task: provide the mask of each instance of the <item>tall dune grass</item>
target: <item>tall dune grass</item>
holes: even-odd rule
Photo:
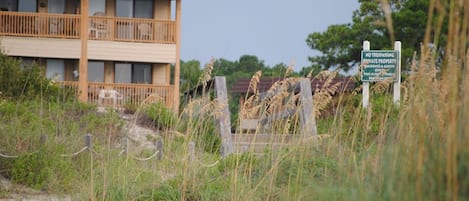
[[[118,155],[121,150],[119,139],[126,134],[113,112],[93,115],[92,109],[46,104],[48,112],[39,112],[44,102],[33,107],[26,103],[21,107],[6,100],[0,100],[1,115],[0,132],[2,136],[0,151],[23,155],[20,159],[0,159],[0,173],[16,182],[51,192],[71,194],[74,200],[361,200],[469,200],[469,24],[469,1],[444,1],[432,0],[428,16],[439,16],[436,21],[429,20],[426,36],[412,63],[412,70],[402,84],[402,99],[399,106],[393,105],[391,96],[386,93],[386,84],[377,85],[376,90],[372,90],[371,103],[368,110],[362,109],[360,95],[343,95],[334,98],[327,92],[335,86],[325,89],[315,97],[318,112],[334,106],[335,115],[318,116],[317,122],[321,129],[333,137],[322,140],[303,140],[276,151],[266,150],[261,157],[251,153],[233,154],[223,159],[219,157],[219,141],[212,117],[221,115],[218,103],[210,99],[210,92],[203,91],[204,98],[192,100],[170,126],[158,131],[164,143],[163,160],[135,161],[131,155],[150,156],[154,150],[137,151],[131,147],[129,155]],[[255,95],[247,98],[241,116],[269,115],[285,107],[292,107],[296,97],[282,88],[298,80],[285,75],[286,81],[272,90],[272,94],[267,102],[260,102],[256,88],[261,72],[254,74],[251,86]],[[81,148],[77,143],[85,132],[91,132],[96,136],[94,144],[97,154],[86,153],[71,159],[60,159],[59,155]],[[438,57],[428,44],[440,45],[438,33],[442,33],[442,23],[445,19],[450,21],[443,62],[438,62]],[[282,122],[269,130],[285,134],[298,131],[298,119],[293,117]],[[54,143],[45,144],[48,155],[30,155],[31,151],[38,150],[38,134],[49,131]],[[33,162],[38,162],[44,175],[34,176],[36,169],[28,169]],[[204,83],[209,80],[212,67],[210,63],[200,81]],[[166,112],[155,112],[152,118],[171,119]],[[39,179],[41,185],[35,186],[35,181],[14,177],[27,174],[25,178]],[[86,119],[76,120],[77,114]],[[388,28],[393,26],[388,19]]]

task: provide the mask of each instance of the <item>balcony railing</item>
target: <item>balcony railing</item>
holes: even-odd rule
[[[90,26],[89,30],[90,34],[90,39],[125,41],[147,42],[160,43],[175,43],[175,22],[170,20],[159,20],[127,18],[100,16],[90,16]]]
[[[17,36],[40,37],[65,38],[79,38],[79,27],[80,19],[78,15],[64,14],[31,13],[10,12],[6,11],[0,11],[0,35]]]
[[[170,20],[160,20],[133,18],[126,18],[102,16],[89,16],[89,39],[96,40],[126,41],[131,42],[138,42],[174,44],[175,40],[176,26],[174,21]],[[76,39],[80,37],[80,15],[70,14],[33,13],[32,13],[0,11],[0,35],[9,36],[42,37]]]
[[[90,82],[88,85],[88,102],[102,106],[112,105],[115,106],[123,106],[128,104],[135,105],[146,104],[150,103],[161,102],[168,107],[173,107],[173,93],[174,87],[171,85],[162,85],[140,84],[116,83],[102,83]],[[70,81],[65,81],[60,83],[65,86],[77,90],[78,86],[78,82]]]

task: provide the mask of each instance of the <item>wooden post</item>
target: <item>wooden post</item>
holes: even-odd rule
[[[92,136],[91,134],[87,134],[84,139],[85,145],[88,149],[89,150],[93,149],[92,148]]]
[[[174,77],[174,108],[176,112],[177,112],[179,108],[180,96],[179,98],[180,76],[180,59],[181,39],[181,0],[176,0],[176,59]]]
[[[233,153],[233,147],[231,135],[231,123],[229,107],[228,102],[226,82],[225,77],[219,76],[215,76],[215,91],[218,102],[222,107],[221,111],[221,115],[217,116],[216,123],[221,135],[221,156],[224,157],[232,153]]]
[[[127,136],[125,136],[122,141],[124,147],[123,154],[126,155],[128,154],[129,148],[129,141]]]
[[[189,161],[191,162],[195,161],[195,144],[192,140],[190,143],[189,141],[188,147],[188,151]]]
[[[362,95],[362,105],[364,109],[368,108],[369,102],[369,82],[367,81],[365,82],[363,82]],[[364,41],[363,44],[363,50],[370,50],[370,42],[368,41]],[[364,69],[361,70],[364,71]],[[363,76],[363,71],[362,74]]]
[[[162,159],[163,151],[163,144],[162,140],[157,140],[156,143],[156,148],[158,152],[157,157],[158,160],[161,160]]]
[[[80,28],[81,50],[81,55],[79,61],[79,68],[78,91],[78,100],[82,102],[87,102],[88,98],[88,80],[87,76],[88,60],[87,53],[88,31],[88,23],[89,15],[88,17],[89,0],[81,0],[81,9]]]
[[[394,81],[393,90],[393,103],[398,106],[399,106],[400,102],[400,94],[401,76],[401,42],[399,41],[395,41],[394,48],[394,50],[398,51],[398,55],[396,71],[396,76],[398,78]]]
[[[46,134],[42,134],[40,137],[40,142],[42,146],[45,146],[48,140],[48,136]]]
[[[300,119],[300,123],[301,131],[302,135],[306,136],[317,135],[317,131],[315,119],[313,111],[314,104],[313,101],[311,86],[311,82],[308,78],[304,78],[300,80],[300,98],[301,102]]]

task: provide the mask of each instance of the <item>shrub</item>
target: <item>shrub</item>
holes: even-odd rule
[[[163,128],[170,128],[176,123],[177,119],[177,118],[174,112],[167,108],[166,108],[164,104],[160,102],[157,102],[144,107],[144,114],[156,125]]]
[[[21,62],[14,58],[12,58],[0,53],[0,90],[4,98],[15,100],[29,100],[37,98],[41,98],[46,101],[68,101],[75,97],[75,90],[68,88],[61,88],[53,81],[44,77],[43,68],[37,65],[21,67]]]
[[[4,173],[3,174],[14,182],[24,184],[35,189],[42,190],[54,190],[61,189],[65,191],[68,191],[72,189],[72,181],[76,178],[75,171],[73,171],[73,166],[71,162],[62,158],[58,154],[60,146],[55,147],[59,149],[49,149],[45,147],[36,152],[21,155],[17,158],[11,159],[0,158],[0,169],[3,169]]]

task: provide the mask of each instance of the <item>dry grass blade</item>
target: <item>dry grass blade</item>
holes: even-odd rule
[[[257,103],[259,98],[258,94],[259,94],[258,88],[258,84],[260,81],[262,75],[262,71],[260,70],[255,73],[252,77],[250,81],[249,87],[246,93],[247,94],[254,93],[250,96],[245,98],[244,102],[241,108],[240,109],[240,117],[245,119],[248,118],[253,118],[257,115],[260,108],[260,107],[256,106]]]
[[[200,78],[199,79],[199,84],[202,84],[204,87],[205,88],[207,83],[211,78],[212,72],[214,65],[215,59],[211,59],[211,61],[207,64],[206,64],[203,72]]]
[[[291,74],[292,73],[294,72],[293,68],[294,66],[293,65],[289,65],[286,70],[284,78],[289,77]]]
[[[250,81],[249,87],[247,93],[250,93],[251,91],[255,94],[259,93],[258,92],[257,88],[258,86],[259,81],[260,83],[260,79],[262,75],[262,71],[260,70],[256,72],[252,77]]]
[[[322,87],[317,87],[315,90],[313,97],[314,106],[313,110],[315,117],[316,118],[320,117],[322,111],[326,110],[330,104],[334,94],[336,93],[342,83],[340,82],[333,83],[334,80],[338,73],[337,69],[336,71],[330,72],[332,71],[325,71],[321,72],[315,77],[311,80],[319,80],[319,82],[323,82]]]
[[[378,94],[382,94],[388,91],[389,91],[390,87],[393,82],[393,79],[391,78],[387,79],[386,79],[380,82],[375,83],[372,87],[371,90],[372,93]]]

